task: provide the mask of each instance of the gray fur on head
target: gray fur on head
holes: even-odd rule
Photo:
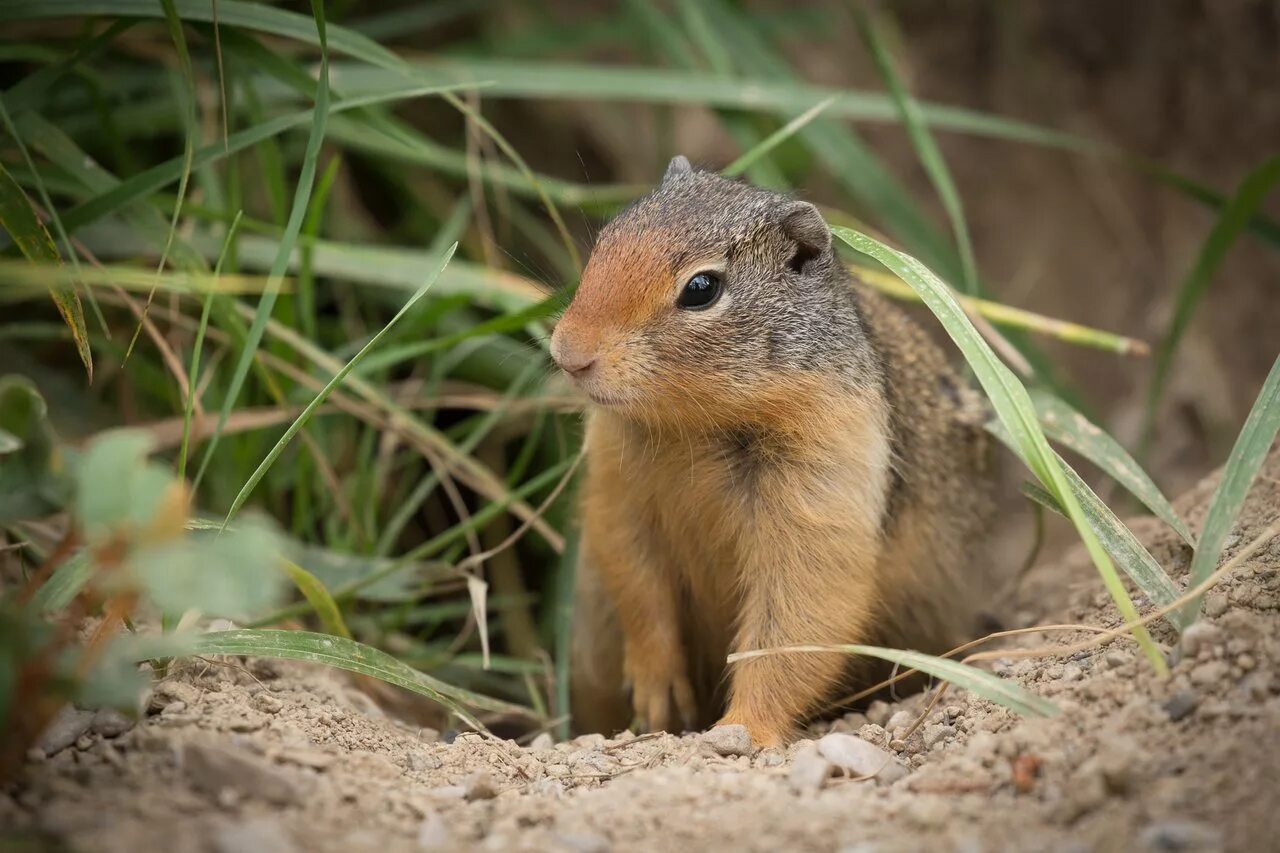
[[[691,174],[693,170],[691,163],[684,155],[676,155],[670,161],[664,174],[663,183],[666,183],[674,179]]]
[[[639,244],[661,246],[671,275],[702,259],[722,257],[728,306],[717,318],[718,329],[692,332],[677,342],[684,360],[701,359],[709,370],[741,375],[755,368],[770,376],[779,368],[834,371],[857,383],[868,381],[876,355],[861,322],[857,296],[833,248],[831,231],[814,205],[723,177],[714,172],[693,170],[683,157],[674,158],[661,185],[615,218],[602,230],[595,252],[617,257]]]

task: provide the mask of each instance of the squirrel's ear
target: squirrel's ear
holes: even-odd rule
[[[803,272],[809,262],[824,255],[830,248],[832,241],[831,230],[815,206],[806,202],[794,202],[783,215],[781,226],[783,232],[795,245],[794,251],[787,264],[794,272]]]
[[[677,155],[671,159],[668,165],[663,178],[663,183],[667,183],[677,178],[691,174],[693,170],[689,160],[684,155]]]

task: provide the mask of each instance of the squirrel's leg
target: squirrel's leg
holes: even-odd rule
[[[634,713],[649,730],[675,730],[678,722],[690,728],[698,716],[695,697],[688,675],[687,661],[678,621],[680,611],[674,575],[651,562],[642,538],[622,535],[634,522],[617,509],[622,504],[587,500],[584,516],[583,548],[587,558],[583,566],[595,570],[615,612],[622,639],[623,675],[631,690]],[[607,537],[593,535],[595,531],[610,531]]]
[[[748,559],[735,651],[748,651],[792,645],[853,643],[866,639],[874,598],[875,568],[880,549],[876,529],[866,529],[838,537],[819,530],[800,531],[776,529],[760,539],[770,545]],[[848,656],[837,653],[794,653],[788,652],[746,659],[730,664],[730,694],[727,712],[719,724],[743,724],[757,747],[779,747],[791,736],[798,721],[815,710],[838,687],[848,664]]]

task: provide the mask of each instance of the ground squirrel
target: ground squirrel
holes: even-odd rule
[[[735,723],[746,725],[756,746],[779,746],[857,672],[846,655],[823,653],[773,655],[726,665],[727,653],[795,644],[872,643],[935,651],[971,636],[976,623],[977,548],[991,511],[989,449],[981,429],[984,405],[920,328],[879,296],[854,283],[833,249],[831,231],[813,205],[701,171],[677,156],[657,189],[612,220],[600,234],[573,301],[555,328],[550,354],[593,401],[587,416],[582,541],[576,593],[572,686],[575,721],[581,730],[618,730],[636,718],[653,730]]]

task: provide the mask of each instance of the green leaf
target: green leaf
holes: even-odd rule
[[[1040,428],[1034,407],[1026,390],[1014,374],[998,358],[971,323],[950,288],[919,261],[850,228],[832,227],[833,233],[852,248],[879,261],[916,291],[961,351],[988,396],[1004,428],[1009,432],[1014,450],[1049,493],[1062,505],[1074,525],[1126,623],[1138,621],[1138,615],[1111,560],[1099,541],[1069,483],[1064,464],[1052,450]],[[1167,665],[1145,628],[1139,625],[1132,633],[1158,673],[1167,672]],[[1158,590],[1144,590],[1155,599]]]
[[[351,635],[343,619],[341,611],[326,586],[313,574],[297,564],[287,559],[281,559],[278,564],[308,601],[316,613],[327,633],[349,639]]]
[[[1190,584],[1195,586],[1207,579],[1217,567],[1226,537],[1233,526],[1261,466],[1280,429],[1280,358],[1276,359],[1251,410],[1231,452],[1211,501],[1190,568]],[[1185,615],[1190,623],[1199,616],[1202,601],[1198,598],[1186,606]]]
[[[1153,377],[1148,395],[1144,428],[1144,444],[1149,442],[1159,404],[1165,389],[1168,373],[1182,337],[1190,323],[1195,310],[1206,293],[1216,272],[1240,233],[1253,219],[1255,214],[1280,178],[1280,154],[1269,158],[1249,173],[1220,211],[1211,231],[1201,248],[1191,270],[1181,283],[1174,300],[1175,312],[1165,336],[1157,350]]]
[[[147,458],[154,446],[153,438],[143,430],[117,429],[104,432],[94,438],[81,459],[76,476],[75,510],[86,542],[93,544],[107,540],[123,528],[134,530],[145,528],[158,512],[174,482],[171,475],[161,467],[148,463]]]
[[[37,215],[35,208],[7,169],[0,162],[0,224],[9,234],[23,255],[33,263],[48,263],[61,264],[61,257],[49,233]],[[82,305],[74,288],[60,286],[51,288],[51,295],[59,312],[70,329],[79,355],[91,382],[93,373],[93,365]]]
[[[193,638],[193,654],[251,655],[314,662],[373,677],[424,696],[443,705],[476,730],[487,731],[466,707],[498,713],[528,715],[528,709],[482,696],[445,683],[411,668],[376,648],[340,637],[301,631],[242,629],[208,633]]]
[[[392,327],[417,304],[449,262],[458,246],[455,242],[445,253],[437,268],[391,320],[362,347],[360,351],[338,370],[326,385],[292,423],[242,487],[229,509],[223,524],[224,529],[291,440],[306,424],[314,413],[369,352],[374,349]]]
[[[1042,427],[1048,437],[1092,462],[1123,486],[1159,518],[1167,523],[1186,543],[1195,545],[1194,535],[1179,517],[1171,504],[1142,468],[1116,440],[1055,395],[1034,388],[1030,393]]]
[[[1032,693],[1018,684],[967,664],[914,651],[907,651],[858,644],[836,645],[805,645],[731,654],[728,659],[731,663],[767,654],[786,653],[839,652],[872,657],[917,670],[952,683],[1024,716],[1052,717],[1061,712],[1053,703]]]
[[[235,529],[220,535],[197,533],[178,540],[138,548],[127,557],[126,566],[153,602],[166,614],[177,615],[194,608],[209,615],[241,620],[279,603],[284,589],[284,580],[276,567],[284,544],[269,524],[240,522]]]
[[[959,194],[941,153],[930,131],[921,107],[905,87],[882,40],[871,14],[863,2],[854,2],[853,7],[855,21],[860,34],[868,47],[879,72],[897,107],[906,130],[920,162],[934,187],[951,223],[960,259],[964,293],[978,296],[980,288],[975,260],[967,224]]]
[[[68,496],[69,485],[62,475],[60,460],[44,400],[33,383],[24,377],[9,375],[0,377],[0,430],[9,439],[8,449],[0,455],[0,523],[40,518],[62,508]]]
[[[88,557],[88,552],[82,549],[66,560],[36,592],[32,599],[32,604],[35,610],[45,615],[54,615],[70,604],[93,576],[93,566]]]

